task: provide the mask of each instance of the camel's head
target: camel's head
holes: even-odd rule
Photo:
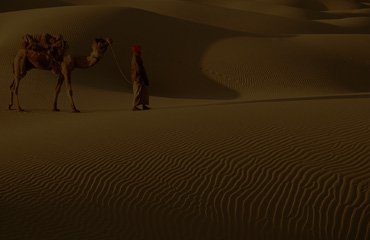
[[[100,53],[103,54],[113,42],[114,41],[110,38],[106,38],[104,39],[102,38],[97,38],[93,40],[92,48],[96,50]]]

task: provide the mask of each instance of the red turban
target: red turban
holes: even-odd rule
[[[141,46],[138,44],[134,44],[132,47],[132,51],[135,53],[137,53],[141,52]]]

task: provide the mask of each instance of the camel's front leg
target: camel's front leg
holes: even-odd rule
[[[57,106],[58,97],[61,89],[61,87],[63,83],[64,79],[62,74],[61,74],[59,75],[58,76],[58,82],[56,88],[55,94],[53,107],[53,111],[60,111]]]
[[[75,113],[79,113],[80,112],[75,106],[73,98],[73,94],[72,90],[71,81],[70,73],[69,72],[65,74],[64,75],[64,79],[66,82],[66,86],[67,94],[70,100],[71,104],[72,111]]]

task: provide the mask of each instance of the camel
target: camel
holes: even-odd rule
[[[21,79],[24,78],[27,72],[32,69],[48,70],[53,72],[57,77],[57,84],[54,97],[53,111],[60,111],[57,106],[58,98],[63,82],[66,82],[66,86],[67,94],[69,98],[71,106],[73,112],[77,113],[80,112],[76,107],[72,96],[71,73],[75,68],[89,68],[97,64],[104,54],[108,47],[112,42],[112,38],[95,38],[92,44],[92,50],[89,56],[81,57],[75,57],[71,55],[66,44],[64,45],[65,41],[58,41],[63,43],[63,51],[57,51],[62,49],[59,45],[51,46],[47,48],[43,47],[41,49],[28,48],[23,46],[22,48],[18,50],[13,63],[13,80],[10,86],[10,99],[9,110],[12,110],[14,94],[16,97],[16,109],[20,112],[24,111],[20,105],[18,91]],[[53,39],[60,40],[60,36]],[[52,55],[51,52],[56,52],[56,55]],[[41,43],[39,46],[43,46]]]

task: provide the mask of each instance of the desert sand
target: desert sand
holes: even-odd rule
[[[234,240],[284,239],[301,240],[365,240],[370,238],[370,1],[348,0],[161,0],[157,1],[119,0],[14,0],[0,2],[0,240],[118,240],[139,239]],[[94,37],[111,37],[122,70],[129,76],[132,43],[140,43],[143,47],[143,57],[150,81],[151,111],[131,112],[132,95],[130,86],[120,74],[110,50],[94,68],[73,71],[72,80],[75,102],[81,113],[72,113],[63,87],[59,101],[61,112],[51,112],[56,79],[52,72],[33,70],[21,81],[20,100],[26,112],[8,111],[10,83],[12,79],[12,63],[24,33],[61,33],[68,41],[71,51],[78,55],[87,55]]]

